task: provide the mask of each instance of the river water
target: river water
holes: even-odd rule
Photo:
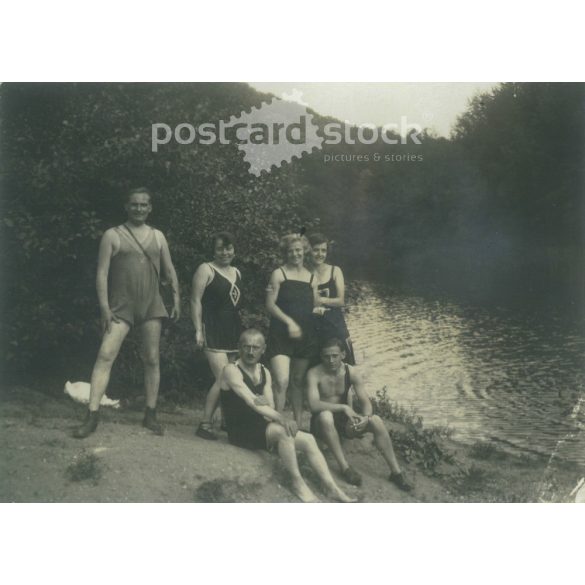
[[[585,386],[585,337],[576,324],[568,323],[552,311],[518,311],[503,307],[474,307],[450,300],[432,300],[398,292],[384,285],[356,282],[351,284],[346,319],[354,344],[358,364],[364,366],[368,391],[372,394],[385,386],[390,399],[407,407],[412,406],[423,418],[426,425],[448,425],[453,431],[453,438],[469,444],[479,440],[496,442],[506,450],[556,456],[585,466]]]

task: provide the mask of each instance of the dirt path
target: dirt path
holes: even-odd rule
[[[158,418],[167,426],[164,437],[155,436],[140,426],[142,415],[140,410],[102,410],[102,421],[96,433],[82,441],[70,438],[70,431],[83,418],[84,408],[64,396],[57,398],[22,388],[4,392],[0,406],[0,501],[9,502],[298,502],[289,489],[286,475],[277,458],[267,453],[246,451],[229,445],[224,434],[214,443],[194,437],[193,428],[201,413],[190,409],[163,409]],[[371,438],[349,443],[347,449],[349,461],[365,478],[360,489],[346,485],[336,472],[336,467],[330,456],[326,454],[340,487],[364,502],[418,502],[480,501],[536,501],[536,485],[542,476],[544,463],[520,462],[515,466],[504,464],[500,456],[479,466],[472,464],[467,467],[472,472],[461,475],[461,466],[447,466],[437,477],[428,477],[411,465],[406,468],[417,484],[413,494],[404,494],[387,481],[387,471],[384,461],[371,444]],[[318,495],[328,501],[308,466],[301,462],[302,472]],[[564,492],[570,489],[575,473],[567,472],[561,482]]]

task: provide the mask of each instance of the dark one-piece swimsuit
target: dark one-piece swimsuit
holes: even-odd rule
[[[220,396],[229,442],[234,445],[252,450],[267,449],[266,436],[266,429],[269,423],[263,416],[249,407],[243,399],[230,389],[222,390]],[[263,395],[266,379],[265,367],[260,365],[261,374],[260,383],[255,385],[253,381],[241,367],[237,365],[243,377],[244,382],[253,393],[259,396]]]
[[[336,338],[343,342],[346,356],[344,361],[351,365],[355,365],[355,359],[353,347],[341,307],[330,307],[325,312],[323,316],[315,315],[314,318],[315,326],[320,346],[331,338]],[[330,298],[337,298],[338,292],[334,277],[335,266],[332,266],[329,280],[325,283],[317,285],[320,296]]]
[[[211,281],[206,287],[202,299],[202,320],[203,324],[206,350],[226,353],[237,352],[239,338],[242,328],[239,312],[239,308],[241,301],[241,274],[236,268],[236,281],[232,282],[210,264],[207,265],[213,270],[213,277]]]
[[[312,315],[314,304],[312,283],[313,274],[308,282],[288,279],[284,270],[280,268],[284,278],[280,285],[276,304],[285,314],[293,319],[302,328],[302,337],[298,339],[290,339],[287,326],[279,319],[271,318],[269,328],[267,357],[273,357],[279,355],[283,355],[299,359],[312,359],[318,354],[318,342],[316,337]]]

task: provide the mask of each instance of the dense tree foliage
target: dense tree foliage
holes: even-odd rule
[[[163,342],[163,385],[188,389],[199,372],[195,364],[187,302],[193,270],[209,256],[208,241],[211,232],[227,228],[238,236],[237,261],[247,280],[247,318],[249,323],[266,322],[261,306],[266,278],[278,260],[276,243],[281,232],[318,224],[337,241],[336,258],[351,276],[385,280],[426,291],[448,290],[484,300],[528,299],[540,292],[561,291],[569,301],[583,305],[583,211],[585,127],[585,84],[509,84],[474,98],[447,140],[425,132],[421,144],[342,144],[330,146],[258,178],[250,175],[236,145],[166,145],[154,154],[151,150],[151,125],[214,122],[240,113],[267,98],[243,84],[7,84],[0,88],[2,162],[2,325],[3,357],[12,372],[41,372],[51,365],[63,375],[87,379],[99,340],[94,282],[98,239],[106,228],[124,221],[121,196],[129,186],[148,185],[156,194],[151,222],[166,233],[182,286],[184,317],[178,326],[167,330]],[[116,369],[119,384],[140,383],[136,342],[129,342]],[[325,162],[324,156],[336,154],[362,156],[351,161]],[[319,126],[334,121],[313,113]]]
[[[339,243],[339,256],[354,275],[382,279],[427,291],[445,290],[483,300],[530,299],[540,295],[552,299],[557,293],[574,304],[583,304],[583,211],[585,183],[585,84],[501,84],[491,93],[476,96],[456,123],[450,140],[426,134],[419,145],[388,145],[380,141],[370,146],[341,144],[327,147],[324,152],[350,155],[369,154],[369,161],[324,163],[323,154],[302,161],[308,201],[324,226]],[[384,162],[384,155],[403,155],[418,154],[423,160]],[[382,162],[372,162],[374,151],[382,155]],[[322,125],[330,120],[320,119]]]
[[[210,260],[209,236],[222,228],[234,232],[237,242],[237,263],[246,281],[247,317],[252,321],[263,320],[257,309],[269,272],[279,260],[277,242],[280,235],[305,223],[300,206],[302,190],[291,166],[257,178],[252,176],[235,145],[179,145],[174,141],[155,153],[151,151],[151,124],[156,123],[178,124],[186,121],[194,125],[225,119],[261,102],[261,96],[244,84],[95,84],[9,85],[1,87],[3,170],[2,271],[5,276],[2,287],[4,356],[12,370],[41,371],[50,365],[69,376],[87,378],[98,342],[95,278],[98,242],[105,228],[124,222],[123,196],[128,186],[147,186],[156,193],[150,222],[166,234],[181,284],[184,316],[179,326],[167,331],[164,342],[166,382],[186,386],[193,373],[193,333],[189,318],[188,302],[192,273],[203,260]],[[138,348],[132,342],[127,344],[117,369],[124,380],[141,372],[134,367]]]

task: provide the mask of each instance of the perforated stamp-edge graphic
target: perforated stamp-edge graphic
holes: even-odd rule
[[[313,117],[307,110],[304,104],[300,99],[300,92],[294,92],[289,96],[283,95],[284,99],[290,97],[293,101],[274,97],[270,102],[265,102],[259,107],[253,107],[250,112],[243,111],[239,116],[231,116],[225,127],[232,127],[239,123],[246,126],[236,129],[236,137],[243,142],[238,145],[239,150],[244,151],[244,160],[250,164],[248,171],[256,176],[260,176],[262,171],[270,172],[274,168],[280,167],[283,162],[290,162],[295,158],[299,159],[306,153],[310,153],[315,149],[322,149],[323,138],[316,133],[318,128],[313,122]],[[278,138],[268,143],[255,144],[249,140],[250,136],[254,131],[253,124],[260,124],[265,125],[269,128],[289,128],[293,125],[302,126],[304,130],[303,142],[298,141],[298,131],[294,141],[287,139],[284,130],[278,133]]]

